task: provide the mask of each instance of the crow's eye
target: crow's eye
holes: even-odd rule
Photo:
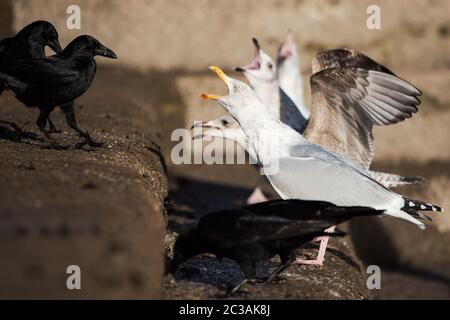
[[[268,65],[267,65],[270,70],[272,70],[273,66],[272,63],[268,63]]]
[[[240,90],[239,89],[235,84],[233,87],[233,92],[236,93]]]

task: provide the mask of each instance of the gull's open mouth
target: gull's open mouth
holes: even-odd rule
[[[261,67],[261,63],[259,61],[259,55],[258,53],[258,57],[254,59],[251,63],[244,68],[244,69],[249,70],[259,70]]]
[[[210,66],[209,69],[215,72],[222,81],[226,83],[226,79],[227,77],[225,73],[219,67],[215,66]],[[212,94],[203,93],[200,97],[204,99],[213,100],[220,100],[223,96]]]
[[[280,58],[283,60],[285,60],[289,58],[293,55],[292,51],[290,49],[286,49],[284,45],[283,45],[280,50],[279,57]]]
[[[259,70],[261,67],[261,52],[260,54],[261,48],[257,39],[253,37],[252,41],[255,47],[255,56],[251,63],[244,67],[238,67],[234,69],[237,72],[244,72],[248,70]]]
[[[234,68],[234,71],[239,72],[245,72],[249,70],[259,70],[261,67],[260,59],[260,55],[259,50],[251,63],[244,67],[238,67]]]
[[[221,128],[217,126],[213,125],[210,124],[209,121],[200,121],[202,122],[198,122],[191,126],[191,130],[195,129],[195,128],[212,129],[216,129],[220,130]]]

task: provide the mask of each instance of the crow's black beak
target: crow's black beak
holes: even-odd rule
[[[96,51],[96,54],[107,58],[116,59],[118,58],[116,54],[110,49],[104,46],[100,46]]]
[[[54,52],[58,54],[62,52],[62,49],[60,45],[58,40],[56,39],[52,40],[48,40],[47,44]]]

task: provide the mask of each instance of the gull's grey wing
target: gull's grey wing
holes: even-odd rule
[[[368,172],[350,161],[317,145],[296,145],[289,148],[287,154],[272,160],[277,162],[279,168],[272,174],[267,174],[268,179],[274,188],[283,199],[294,199],[327,201],[339,206],[363,206],[381,210],[385,210],[385,214],[409,221],[423,228],[423,224],[402,210],[405,203],[403,197],[389,190],[372,178]]]
[[[280,94],[280,120],[284,123],[288,125],[298,132],[303,133],[305,129],[308,124],[308,119],[305,119],[301,113],[298,108],[289,96],[280,88],[279,90]]]
[[[327,69],[336,68],[344,68],[355,67],[370,70],[378,71],[394,75],[389,69],[373,60],[365,55],[357,51],[351,49],[342,48],[325,51],[320,53],[315,56],[312,61],[312,74],[315,74]]]
[[[321,145],[334,152],[351,160],[366,169],[370,166],[374,152],[373,135],[372,130],[374,125],[388,125],[397,123],[411,117],[413,113],[417,113],[420,101],[417,97],[421,95],[420,91],[406,81],[387,73],[359,68],[351,67],[349,68],[334,68],[326,69],[315,74],[310,78],[312,105],[310,122],[305,132],[305,137],[313,143]]]

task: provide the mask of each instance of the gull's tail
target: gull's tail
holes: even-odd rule
[[[406,210],[424,211],[443,212],[444,210],[438,206],[427,203],[417,200],[412,199],[405,197],[403,197],[404,201],[404,206],[401,210],[408,211]]]
[[[370,173],[374,180],[381,184],[387,188],[392,188],[405,185],[410,185],[412,184],[417,185],[424,184],[428,181],[425,178],[417,176],[402,176],[394,174],[386,173],[382,172],[370,171]]]
[[[424,211],[443,212],[444,210],[437,206],[417,200],[414,200],[403,196],[403,204],[401,209],[393,210],[387,210],[386,213],[387,215],[408,221],[416,225],[421,229],[424,230],[426,227],[422,221],[431,221],[432,219],[419,211]]]

